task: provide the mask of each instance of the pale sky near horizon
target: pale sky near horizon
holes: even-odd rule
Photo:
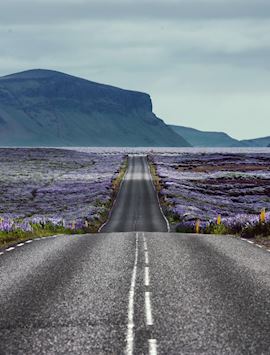
[[[113,85],[120,87],[149,93],[152,99],[154,112],[167,123],[182,125],[204,130],[224,131],[236,138],[252,138],[270,135],[270,0],[95,0],[0,0],[0,76],[24,70],[36,68],[54,69],[95,81]]]

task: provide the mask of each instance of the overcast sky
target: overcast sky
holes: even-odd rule
[[[28,69],[37,68],[54,69],[95,81],[110,84],[124,88],[147,92],[151,95],[155,113],[166,122],[207,130],[225,131],[236,138],[251,138],[270,135],[270,0],[90,0],[0,0],[0,76]]]

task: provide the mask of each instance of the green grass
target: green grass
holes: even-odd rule
[[[157,173],[156,165],[152,162],[148,160],[148,162],[150,169],[150,173],[152,177],[153,182],[158,192],[160,192],[162,188],[161,182],[160,178]]]
[[[97,230],[95,224],[90,224],[88,228],[79,229],[73,230],[59,226],[55,226],[49,223],[43,226],[36,224],[32,224],[33,231],[29,232],[26,232],[18,229],[18,230],[10,232],[0,232],[0,248],[3,248],[20,241],[23,241],[40,237],[45,237],[53,235],[66,234],[76,234],[93,233]]]
[[[113,180],[112,185],[114,193],[115,194],[117,194],[119,190],[121,183],[124,177],[128,167],[128,159],[126,158],[120,168],[117,177]]]
[[[207,228],[206,226],[205,233],[208,234],[217,234],[221,235],[232,234],[230,230],[223,224],[217,225],[219,224],[210,224]]]
[[[10,232],[0,232],[0,248],[3,248],[20,241],[23,241],[40,237],[44,237],[56,234],[71,234],[71,230],[66,229],[63,227],[56,227],[48,224],[46,224],[43,229],[40,225],[32,225],[34,231],[30,232],[26,232],[18,229],[18,230]]]

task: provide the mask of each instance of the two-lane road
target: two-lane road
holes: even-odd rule
[[[163,216],[158,201],[156,191],[154,190],[149,169],[147,160],[145,156],[135,155],[137,156],[129,156],[129,160],[128,169],[115,203],[111,216],[108,222],[101,230],[103,233],[110,232],[144,231],[155,232],[168,232],[168,227],[166,221]]]
[[[100,234],[76,236],[61,236],[24,243],[0,253],[0,354],[195,354],[270,354],[270,253],[239,239],[226,236],[207,236],[166,233],[166,223],[161,212],[150,180],[145,158],[132,156],[130,167],[108,224]],[[147,199],[141,204],[144,193],[148,193],[150,206]],[[139,208],[143,208],[148,218],[141,215]],[[135,215],[136,223],[131,227]],[[158,233],[158,222],[162,230]]]

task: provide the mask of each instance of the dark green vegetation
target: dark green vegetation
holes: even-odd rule
[[[265,147],[270,146],[270,136],[262,138],[246,140],[238,140],[231,137],[227,134],[223,132],[202,131],[192,128],[173,125],[169,125],[173,130],[180,135],[186,140],[194,147],[255,147]]]
[[[44,226],[44,228],[43,229],[40,225],[36,225],[34,224],[32,225],[33,231],[26,232],[22,230],[18,230],[10,232],[6,232],[0,231],[0,248],[2,247],[6,247],[13,244],[18,242],[36,238],[41,237],[45,237],[58,234],[69,234],[76,233],[71,230],[63,227],[57,226],[52,225],[54,224],[48,224]],[[78,231],[75,232],[78,233]]]
[[[237,235],[241,237],[249,239],[256,238],[263,240],[266,238],[267,240],[270,236],[270,222],[263,223],[258,221],[256,224],[248,225],[244,226],[239,224],[239,226],[235,226],[235,225],[231,227],[227,225],[223,224],[219,225],[213,222],[212,222],[200,229],[200,233],[209,234],[232,235]],[[176,231],[182,233],[195,233],[195,224],[193,223],[188,224],[186,223],[180,224],[182,223],[178,220],[179,222],[176,228]]]
[[[270,222],[258,222],[254,224],[248,224],[244,226],[239,224],[239,225],[230,226],[223,224],[218,225],[218,224],[212,222],[202,228],[199,229],[199,233],[207,234],[222,235],[233,235],[244,238],[249,239],[253,239],[256,243],[264,246],[270,249]],[[178,221],[176,231],[180,233],[195,233],[195,228],[194,224],[190,224],[182,223]]]
[[[177,134],[152,112],[152,103],[149,95],[144,93],[125,90],[110,86],[96,83],[54,71],[44,70],[32,70],[0,78],[0,146],[171,146],[175,147],[190,146],[187,142]]]

